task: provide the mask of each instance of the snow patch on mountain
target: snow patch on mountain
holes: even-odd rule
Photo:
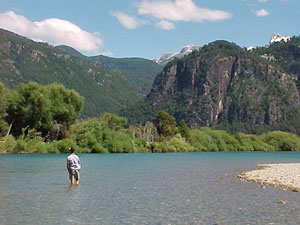
[[[181,58],[191,53],[195,50],[198,50],[202,48],[203,47],[199,45],[195,45],[191,44],[192,45],[188,45],[182,48],[180,52],[174,53],[169,53],[165,54],[159,58],[154,59],[152,60],[159,64],[164,65],[176,58]],[[291,36],[279,34],[272,34],[268,45],[265,45],[265,47],[267,47],[271,44],[275,42],[280,42],[282,41],[287,42],[293,37]],[[246,49],[249,51],[251,51],[259,47],[257,46],[251,46]]]
[[[199,50],[202,46],[198,45],[188,45],[184,47],[183,47],[180,52],[174,53],[169,53],[165,54],[159,58],[158,59],[154,59],[155,62],[159,64],[164,65],[171,61],[172,60],[176,58],[181,58],[191,53],[195,50]]]
[[[280,34],[272,34],[271,39],[270,37],[270,42],[269,42],[270,44],[276,42],[282,42],[280,41],[288,42],[292,37],[293,36],[289,36]]]

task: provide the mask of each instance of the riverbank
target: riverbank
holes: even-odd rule
[[[258,164],[259,169],[245,172],[237,176],[242,180],[256,182],[262,185],[262,186],[267,185],[271,185],[282,188],[290,190],[297,192],[300,192],[300,163],[284,163],[280,164]]]

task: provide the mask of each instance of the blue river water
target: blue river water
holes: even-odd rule
[[[250,182],[243,182],[237,179],[237,174],[243,171],[256,168],[257,163],[300,162],[300,153],[191,153],[169,154],[112,154],[108,155],[94,154],[87,154],[79,155],[82,164],[80,185],[70,186],[66,166],[66,155],[0,155],[0,225],[45,224],[107,224],[111,225],[136,224],[176,224],[180,225],[189,224],[227,225],[262,224],[300,224],[300,193],[293,192],[270,186],[263,188],[258,184]],[[280,199],[287,204],[279,204]]]

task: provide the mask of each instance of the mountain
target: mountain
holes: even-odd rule
[[[266,47],[258,47],[248,51],[232,43],[224,41],[217,41],[198,48],[188,46],[179,53],[173,54],[173,60],[168,62],[164,68],[151,60],[136,58],[129,58],[119,59],[103,56],[88,57],[67,46],[54,47],[44,43],[36,42],[10,32],[0,29],[0,81],[9,87],[14,87],[21,83],[32,81],[42,84],[57,82],[70,89],[74,89],[85,97],[85,106],[81,118],[95,117],[105,112],[119,113],[120,109],[123,115],[129,118],[130,123],[142,123],[148,120],[153,121],[158,111],[164,109],[175,117],[177,121],[184,119],[190,127],[208,126],[225,129],[233,132],[240,131],[255,133],[260,133],[267,130],[274,129],[289,131],[300,134],[300,102],[299,98],[300,88],[300,37],[293,37],[286,41],[273,42]],[[145,97],[154,79],[150,93]]]
[[[300,81],[300,36],[298,37],[291,37],[288,41],[274,42],[269,45],[266,47],[256,48],[253,52],[269,60],[274,63],[279,65],[282,68],[288,73],[294,75],[295,79],[299,81],[298,84]]]
[[[272,37],[271,35],[270,40],[268,44],[263,47],[264,48],[268,48],[271,44],[281,42],[289,42],[292,38],[292,36],[290,36],[279,34],[272,34]],[[249,51],[251,51],[260,47],[256,46],[251,46],[246,49]]]
[[[153,83],[156,76],[163,70],[163,66],[158,64],[152,60],[141,58],[114,58],[100,55],[88,58],[98,63],[103,66],[117,71],[125,76],[130,82],[134,84],[140,93],[145,96],[150,92]]]
[[[116,113],[122,108],[137,101],[143,97],[145,93],[140,91],[140,87],[137,81],[133,82],[125,75],[116,70],[107,67],[96,61],[82,55],[75,50],[67,46],[54,47],[47,44],[33,41],[8,31],[0,29],[0,81],[9,87],[14,87],[21,83],[32,81],[42,84],[48,84],[54,82],[62,83],[67,88],[77,90],[85,99],[85,105],[82,114],[82,118],[98,116],[104,112],[109,112]],[[148,73],[142,73],[141,77]],[[156,74],[152,74],[153,80]],[[145,79],[150,79],[151,75]],[[152,86],[150,83],[148,89]]]
[[[176,58],[181,58],[191,53],[195,50],[199,50],[202,46],[198,45],[188,45],[184,47],[183,47],[181,51],[176,53],[169,53],[165,54],[158,59],[154,59],[155,62],[161,65],[165,65],[169,62]]]
[[[198,50],[202,48],[202,46],[200,45],[195,45],[191,44],[193,45],[188,45],[184,47],[183,47],[181,51],[176,53],[169,53],[165,54],[159,58],[152,60],[161,65],[165,65],[169,62],[176,58],[181,58],[191,53],[195,50]],[[269,43],[270,44],[283,41],[283,42],[287,42],[293,37],[291,36],[279,34],[272,34]],[[246,49],[248,50],[252,50],[258,47],[256,46],[251,46]]]
[[[157,76],[151,91],[144,100],[122,111],[123,115],[128,117],[131,123],[144,122],[148,120],[153,121],[158,110],[166,110],[178,120],[184,119],[190,127],[197,128],[204,126],[210,126],[224,129],[234,132],[241,131],[245,132],[258,133],[271,129],[277,129],[300,133],[300,105],[299,90],[297,86],[298,76],[283,67],[282,62],[270,61],[260,55],[270,50],[274,56],[288,64],[287,59],[293,56],[299,65],[300,45],[294,48],[295,53],[286,54],[277,52],[276,48],[282,49],[284,44],[289,47],[289,43],[273,43],[269,49],[263,48],[247,51],[232,43],[224,41],[217,41],[207,45],[180,59],[176,59],[168,63],[161,74]],[[293,42],[298,43],[299,38],[295,38]],[[280,44],[281,48],[275,47]]]
[[[133,58],[114,58],[102,55],[87,57],[83,55],[79,52],[71,47],[62,45],[57,47],[67,52],[71,55],[80,57],[84,57],[96,62],[100,65],[118,72],[123,75],[127,78],[129,82],[133,83],[139,92],[144,96],[149,93],[154,80],[157,74],[161,73],[163,66],[157,63],[152,60],[141,58],[131,57]]]
[[[69,46],[64,45],[60,45],[55,47],[64,51],[72,56],[79,57],[85,57],[83,58],[87,57],[85,56],[78,51],[73,48]]]

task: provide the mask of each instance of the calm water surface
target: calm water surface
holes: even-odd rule
[[[69,186],[68,175],[65,165],[67,155],[0,155],[0,225],[41,224],[109,224],[113,225],[124,224],[223,224],[233,225],[246,224],[300,224],[300,194],[273,187],[262,188],[255,183],[239,181],[236,177],[237,173],[246,170],[253,169],[257,163],[300,162],[300,153],[190,153],[186,154],[126,154],[104,155],[80,155],[82,165],[80,186]],[[288,203],[278,204],[279,199]]]

